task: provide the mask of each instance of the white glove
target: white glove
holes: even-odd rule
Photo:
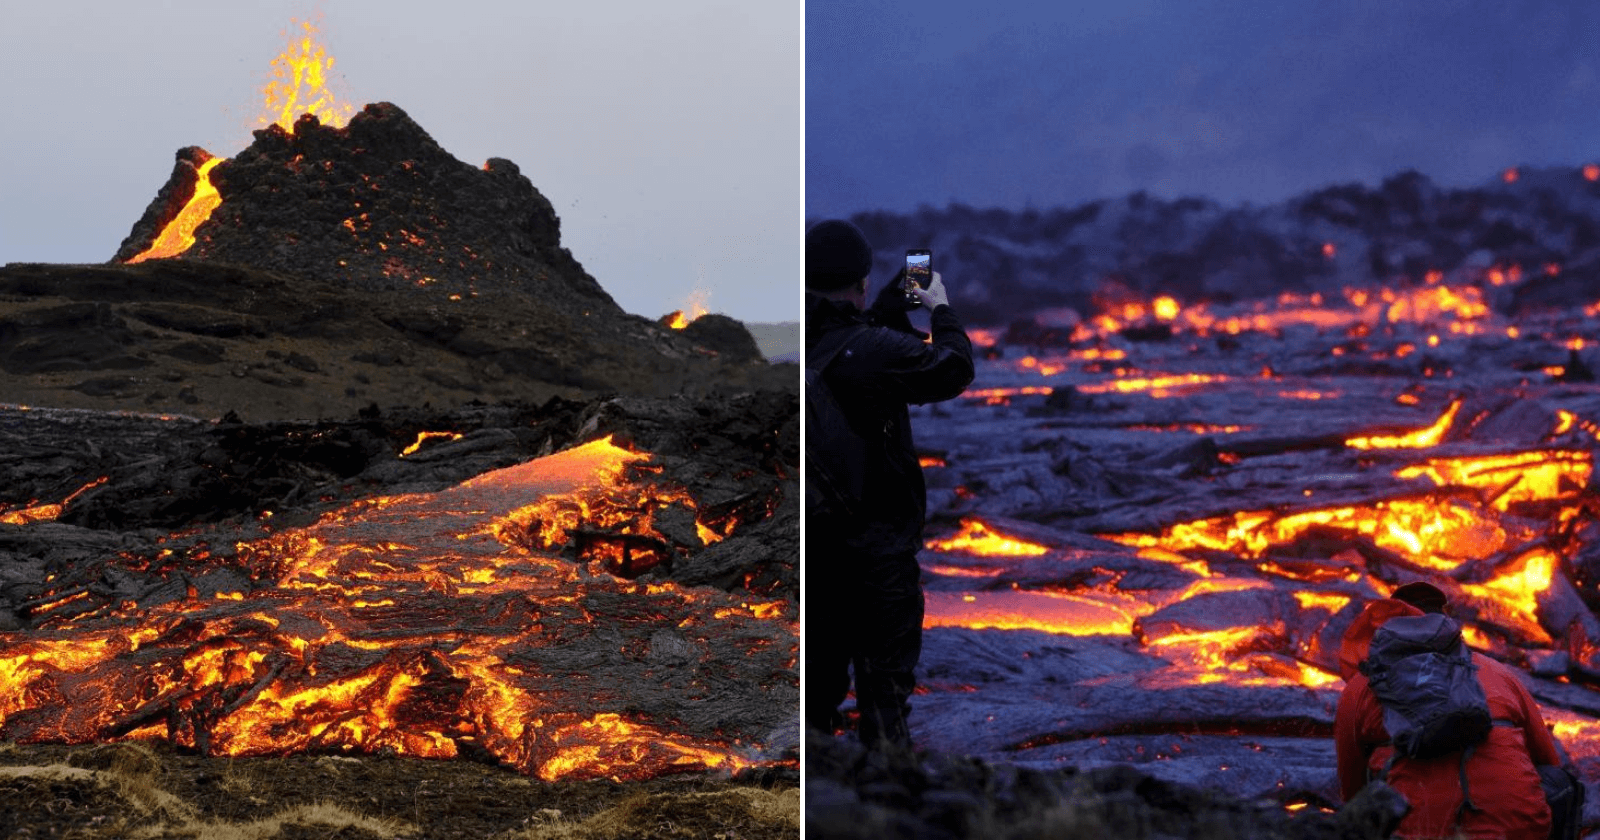
[[[915,297],[923,307],[927,308],[930,312],[938,306],[943,305],[948,305],[948,297],[939,272],[935,271],[927,289],[915,287],[908,289],[908,293]]]

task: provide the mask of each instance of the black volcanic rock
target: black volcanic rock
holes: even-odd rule
[[[560,243],[559,221],[550,203],[510,161],[493,157],[481,169],[456,160],[395,104],[370,103],[343,128],[325,127],[309,114],[301,117],[291,134],[275,124],[255,132],[255,141],[236,157],[218,165],[210,176],[223,201],[196,231],[196,243],[178,259],[226,262],[311,277],[368,291],[424,288],[464,296],[491,291],[533,292],[568,312],[602,310],[621,313],[610,297]],[[193,192],[194,168],[207,154],[192,148],[180,151],[175,172],[114,257],[123,263],[145,249]]]
[[[1071,207],[1020,210],[922,207],[913,213],[861,212],[851,217],[874,245],[875,276],[891,276],[908,247],[927,247],[936,251],[954,305],[966,323],[1002,326],[1046,309],[1068,306],[1084,317],[1117,310],[1106,305],[1170,295],[1187,304],[1202,301],[1219,305],[1288,293],[1342,300],[1345,289],[1478,286],[1485,304],[1505,315],[1566,304],[1569,295],[1593,297],[1600,258],[1600,171],[1570,166],[1516,169],[1516,176],[1465,188],[1443,188],[1415,171],[1400,172],[1375,187],[1353,184],[1331,185],[1275,204],[1226,206],[1203,198],[1158,199],[1142,193]]]
[[[561,307],[587,299],[578,294],[487,291],[453,300],[431,290],[367,291],[318,277],[183,258],[148,260],[134,265],[7,265],[0,268],[0,403],[178,413],[196,417],[218,417],[232,410],[250,422],[344,416],[372,405],[458,405],[470,402],[541,402],[553,396],[580,399],[612,393],[645,397],[798,388],[798,369],[700,346],[687,331],[669,329],[606,304],[573,313]]]
[[[492,157],[481,169],[456,160],[396,105],[376,102],[336,129],[303,115],[290,132],[274,124],[256,132],[251,146],[208,171],[220,201],[180,255],[135,263],[196,192],[199,167],[213,158],[197,146],[181,149],[172,174],[108,266],[7,265],[0,272],[0,392],[13,401],[69,407],[118,407],[215,417],[232,409],[250,421],[335,416],[366,407],[607,395],[659,396],[791,387],[795,370],[768,364],[745,326],[725,316],[705,316],[683,331],[623,311],[560,242],[560,223],[551,204],[510,161]]]
[[[740,322],[726,315],[711,313],[702,316],[689,323],[683,330],[683,334],[697,345],[731,361],[753,362],[763,359],[762,352],[748,329]]]

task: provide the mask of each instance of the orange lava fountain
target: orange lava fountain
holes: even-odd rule
[[[680,330],[686,328],[691,322],[708,313],[707,302],[710,293],[701,288],[697,288],[690,294],[686,310],[677,310],[671,313],[667,324],[671,329]]]
[[[343,127],[355,111],[354,106],[337,98],[328,87],[327,82],[335,61],[315,39],[318,32],[312,22],[299,22],[304,34],[298,39],[291,37],[283,52],[271,61],[274,77],[263,89],[263,114],[258,121],[264,126],[273,122],[292,134],[294,122],[303,114],[313,114],[324,126]]]

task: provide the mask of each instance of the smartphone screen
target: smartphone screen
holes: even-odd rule
[[[905,278],[906,287],[910,288],[913,284],[922,289],[928,289],[932,279],[931,250],[925,249],[908,249],[906,253],[905,272]]]

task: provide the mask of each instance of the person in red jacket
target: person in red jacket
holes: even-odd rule
[[[1550,814],[1535,765],[1560,765],[1560,756],[1534,699],[1511,668],[1474,651],[1472,657],[1496,724],[1471,754],[1464,772],[1474,808],[1463,809],[1462,764],[1458,753],[1430,759],[1397,759],[1384,780],[1410,801],[1411,809],[1393,836],[1400,838],[1437,838],[1452,837],[1544,840],[1550,833]],[[1421,581],[1399,588],[1391,598],[1371,601],[1346,632],[1340,652],[1340,673],[1347,682],[1338,704],[1335,725],[1337,768],[1343,798],[1347,801],[1382,772],[1393,751],[1382,720],[1382,709],[1359,668],[1374,634],[1382,624],[1395,616],[1442,612],[1447,600],[1441,590]]]

